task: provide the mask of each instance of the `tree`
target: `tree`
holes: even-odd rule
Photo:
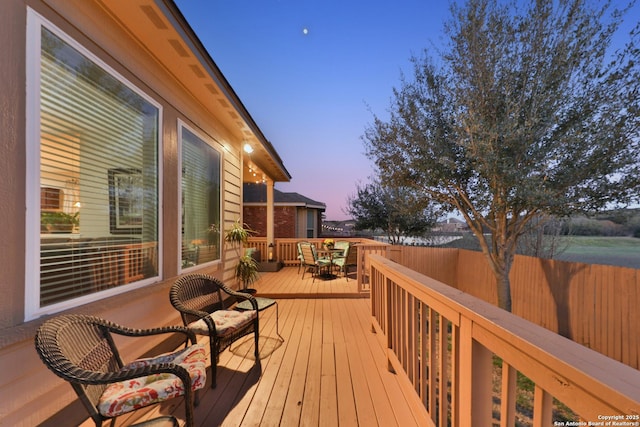
[[[566,221],[558,218],[543,215],[539,215],[528,222],[523,233],[518,239],[516,251],[519,254],[541,258],[552,259],[565,251],[569,245],[570,241],[567,236],[563,235],[563,231],[567,229],[565,225]]]
[[[445,26],[448,43],[434,60],[427,54],[413,58],[413,80],[402,77],[400,87],[394,89],[388,120],[375,116],[363,137],[368,154],[389,182],[408,187],[452,210],[458,210],[479,241],[497,280],[499,306],[511,310],[511,298],[509,276],[518,240],[532,219],[544,215],[566,216],[571,213],[597,210],[611,204],[625,204],[638,195],[640,172],[639,168],[640,50],[637,43],[638,27],[632,32],[628,44],[614,52],[610,51],[611,41],[626,11],[612,10],[610,4],[583,0],[511,2],[505,5],[496,0],[470,0],[463,6],[451,5],[451,20]],[[490,239],[481,238],[485,229],[492,234]]]
[[[357,195],[349,198],[347,212],[356,222],[355,228],[359,230],[372,229],[382,229],[392,244],[401,244],[408,237],[422,236],[435,225],[437,214],[433,208],[422,198],[417,196],[410,188],[384,186],[379,179],[363,186],[357,185]]]

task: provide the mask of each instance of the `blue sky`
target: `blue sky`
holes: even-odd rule
[[[275,147],[292,176],[291,183],[277,183],[275,188],[287,192],[297,192],[327,205],[326,220],[347,219],[344,211],[348,197],[355,194],[357,184],[366,182],[372,174],[372,163],[364,154],[364,147],[361,137],[375,114],[385,118],[394,86],[399,86],[401,72],[411,76],[410,56],[442,46],[443,25],[450,15],[447,0],[174,0],[259,127]],[[637,21],[640,16],[640,6],[636,5],[629,19]]]
[[[275,188],[287,192],[297,192],[327,205],[326,218],[330,220],[348,218],[343,212],[348,196],[355,194],[357,182],[364,183],[372,173],[372,163],[364,154],[364,146],[361,138],[374,113],[384,116],[394,87],[398,85],[402,69],[409,75],[411,54],[419,55],[432,39],[435,43],[442,32],[443,19],[449,15],[446,1],[405,0],[387,1],[365,0],[176,0],[177,5],[267,138],[272,142],[292,176],[291,183],[277,183]]]

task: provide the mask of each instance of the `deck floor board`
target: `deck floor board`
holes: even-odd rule
[[[260,360],[257,366],[254,359],[253,336],[248,336],[235,343],[219,356],[217,389],[211,389],[209,377],[207,387],[200,392],[200,403],[195,411],[196,427],[229,426],[367,426],[392,426],[412,427],[418,425],[402,392],[397,377],[387,370],[385,351],[371,329],[371,311],[369,299],[357,292],[357,281],[353,277],[348,281],[341,277],[328,281],[317,279],[315,283],[308,272],[303,280],[295,267],[286,267],[278,272],[261,274],[260,278],[254,285],[259,295],[277,299],[279,331],[284,341],[276,334],[276,308],[272,307],[260,312]],[[183,420],[183,406],[177,398],[144,412],[119,420],[116,425],[121,426],[162,414],[172,413]],[[207,343],[207,338],[202,337],[200,342]]]

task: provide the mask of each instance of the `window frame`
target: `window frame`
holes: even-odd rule
[[[317,236],[316,232],[317,228],[317,213],[314,209],[306,208],[306,238],[316,238]]]
[[[95,53],[50,21],[27,6],[26,45],[26,114],[25,145],[26,149],[25,186],[25,296],[24,315],[25,321],[33,320],[43,315],[57,313],[77,306],[134,290],[162,280],[163,214],[162,210],[163,202],[163,110],[162,105],[125,77],[110,66]],[[40,140],[41,124],[41,65],[42,45],[41,32],[43,27],[54,34],[98,66],[115,79],[137,94],[158,110],[157,136],[157,201],[158,244],[157,255],[158,275],[135,282],[115,287],[42,307],[40,305],[40,253],[41,249],[40,228],[40,180],[41,144]]]
[[[177,231],[178,240],[177,245],[177,262],[179,274],[191,272],[206,267],[217,265],[222,263],[224,246],[222,245],[224,230],[222,229],[223,223],[223,216],[224,210],[223,206],[224,194],[224,166],[225,162],[224,153],[224,148],[216,139],[211,137],[189,125],[183,119],[177,119],[178,136],[177,151],[177,168],[176,172],[178,177],[177,212],[178,212]],[[183,157],[183,131],[185,129],[200,139],[219,154],[220,158],[219,179],[220,186],[219,193],[219,205],[220,237],[219,235],[220,251],[219,258],[214,260],[188,267],[182,267],[182,179]]]

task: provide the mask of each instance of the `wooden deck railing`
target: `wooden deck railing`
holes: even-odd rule
[[[622,425],[640,425],[640,372],[474,297],[379,256],[370,256],[371,303],[374,328],[387,347],[390,367],[405,378],[405,393],[414,396],[414,405],[426,409],[429,419],[428,426],[488,426],[495,422],[502,426],[515,426],[516,408],[516,374],[520,373],[534,382],[533,413],[533,426],[564,425],[554,416],[554,397],[580,417],[577,421],[597,423],[615,420],[631,423]],[[492,414],[494,402],[499,402],[498,417]],[[493,387],[497,377],[501,378],[498,387]]]
[[[640,323],[640,270],[616,266],[568,262],[516,255],[511,272],[512,312],[517,315],[634,368],[640,369],[640,335],[637,328]],[[497,306],[496,280],[484,255],[480,252],[458,249],[400,246],[395,246],[388,250],[393,255],[389,258],[398,263]]]
[[[358,256],[358,269],[357,273],[358,287],[358,292],[369,292],[368,278],[369,272],[369,267],[368,256],[376,254],[387,256],[387,252],[392,246],[388,244],[374,241],[369,239],[355,238],[334,238],[334,240],[344,240],[349,241],[357,246]],[[299,263],[296,244],[303,240],[312,243],[317,247],[321,247],[324,238],[308,239],[280,238],[275,240],[274,247],[274,257],[285,265],[293,266]],[[248,247],[256,247],[260,252],[262,262],[268,260],[268,244],[265,237],[255,237],[249,239]]]

